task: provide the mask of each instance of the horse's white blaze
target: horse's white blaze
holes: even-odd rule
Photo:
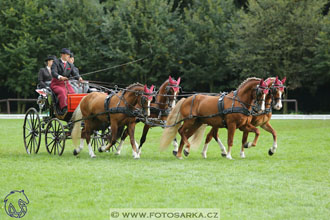
[[[220,148],[222,152],[222,153],[227,154],[225,147],[219,138],[218,137],[217,141]]]
[[[148,108],[147,112],[147,116],[150,116],[150,106],[151,100],[148,100],[148,107],[146,108]]]
[[[279,91],[279,97],[280,97],[277,102],[275,106],[273,107],[277,110],[280,110],[282,107],[282,103],[281,99],[282,93],[283,92]]]
[[[124,140],[121,140],[117,149],[117,152],[114,154],[119,155],[120,155],[121,151],[121,149],[123,145]]]
[[[172,102],[171,106],[173,109],[176,103],[176,98],[177,92],[174,92],[174,98]]]
[[[91,143],[88,144],[89,154],[91,158],[95,158],[96,156],[92,148]]]
[[[261,107],[261,111],[264,111],[265,109],[265,98],[266,94],[263,94],[262,103]]]

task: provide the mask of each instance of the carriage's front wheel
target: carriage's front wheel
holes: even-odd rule
[[[52,154],[52,152],[55,156],[57,153],[60,157],[62,155],[65,147],[66,135],[63,124],[62,124],[60,120],[56,118],[52,118],[48,123],[45,132],[45,143],[48,154]]]
[[[41,138],[41,126],[39,114],[35,108],[31,108],[26,112],[23,127],[23,135],[25,148],[27,153],[29,154],[33,153],[37,154],[40,146]]]

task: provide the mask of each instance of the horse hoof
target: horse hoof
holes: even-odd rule
[[[249,148],[251,146],[249,142],[247,142],[244,144],[244,148]]]
[[[101,147],[99,147],[98,150],[101,154],[103,152]]]
[[[96,158],[96,155],[90,155],[91,158]]]
[[[177,151],[175,151],[173,150],[172,152],[175,157],[177,155]]]
[[[189,151],[188,153],[185,149],[184,151],[184,155],[187,157],[189,155]]]
[[[268,152],[269,156],[272,156],[274,154],[271,150],[270,148]]]
[[[206,153],[202,153],[204,152],[201,153],[204,159],[208,158],[207,157]]]
[[[227,159],[232,160],[234,159],[232,157],[229,153],[226,157]]]
[[[181,155],[181,157],[176,156],[177,159],[182,160],[183,159]]]
[[[222,158],[223,157],[226,157],[228,155],[225,153],[221,153]]]
[[[115,155],[120,155],[120,152],[116,152]]]
[[[79,153],[75,150],[77,149],[74,149],[73,154],[75,156],[79,155],[77,154]]]

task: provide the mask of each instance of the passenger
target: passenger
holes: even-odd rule
[[[70,83],[73,88],[75,92],[75,93],[79,94],[83,93],[87,93],[88,89],[89,89],[88,82],[84,82],[73,80],[74,81],[70,81]],[[70,58],[68,60],[69,63],[74,64],[75,58],[74,59],[74,55],[71,51]],[[73,68],[73,71],[79,74],[79,70],[75,65]]]
[[[40,69],[38,75],[38,86],[36,86],[40,89],[45,88],[49,88],[51,83],[52,77],[51,71],[51,67],[53,63],[53,62],[56,58],[56,56],[50,55],[45,60],[45,64],[46,66]]]
[[[79,72],[74,71],[74,65],[68,62],[68,60],[70,57],[70,50],[66,48],[63,48],[60,53],[61,53],[61,58],[54,61],[51,69],[53,78],[51,82],[51,88],[55,94],[56,94],[59,101],[59,105],[62,112],[64,114],[67,110],[67,94],[74,94],[75,92],[71,85],[68,82],[69,78],[73,78],[81,82],[84,80],[79,76]]]

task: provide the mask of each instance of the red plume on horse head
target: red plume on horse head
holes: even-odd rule
[[[153,97],[152,92],[153,94],[154,85],[151,86],[149,90],[147,86],[148,85],[144,85],[144,91],[145,95],[143,95],[149,99],[147,100],[152,100]]]
[[[262,90],[264,94],[268,94],[269,89],[268,88],[268,84],[263,80],[265,79],[261,79],[260,83],[259,84],[259,89],[261,89]]]
[[[179,90],[179,86],[181,79],[181,77],[180,77],[176,80],[171,78],[173,77],[169,76],[169,83],[171,87],[172,87],[175,92],[177,92]]]
[[[284,86],[285,88],[284,84],[286,80],[286,77],[285,77],[281,80],[278,79],[278,75],[275,80],[274,87],[277,88],[278,88],[282,91],[284,91]]]

